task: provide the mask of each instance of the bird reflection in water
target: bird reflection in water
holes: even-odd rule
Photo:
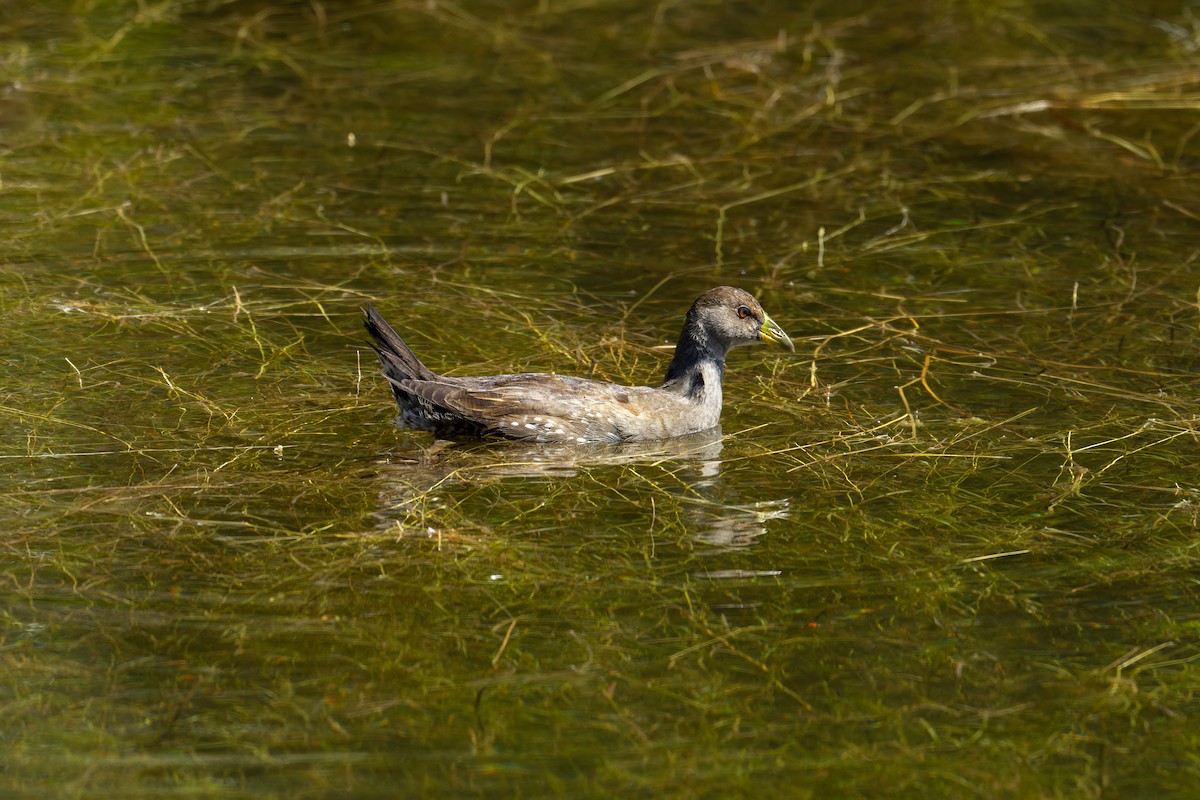
[[[658,441],[584,445],[531,445],[517,442],[440,440],[428,447],[408,453],[397,453],[376,464],[380,492],[380,507],[376,514],[381,528],[402,532],[404,536],[430,536],[435,532],[420,524],[431,507],[461,506],[454,498],[467,488],[505,481],[507,498],[547,496],[546,482],[557,483],[611,467],[626,467],[645,477],[659,491],[668,491],[682,523],[697,546],[696,555],[748,548],[767,531],[766,522],[788,516],[788,499],[741,503],[728,496],[733,492],[722,474],[723,438],[719,427],[694,434]],[[648,535],[656,527],[654,513],[645,508]],[[483,528],[497,535],[503,530]]]

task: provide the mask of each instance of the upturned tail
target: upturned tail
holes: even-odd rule
[[[374,341],[370,344],[377,354],[386,375],[393,381],[411,379],[423,381],[437,380],[439,376],[426,367],[396,332],[369,303],[364,309],[364,326]]]

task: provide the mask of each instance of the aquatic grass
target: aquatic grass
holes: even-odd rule
[[[45,30],[5,50],[3,210],[9,252],[0,268],[4,529],[0,637],[9,794],[260,796],[645,793],[712,797],[792,788],[798,795],[1059,796],[1147,793],[1186,797],[1194,783],[1196,447],[1196,190],[1192,183],[1194,20],[1177,8],[1061,19],[1042,7],[771,9],[745,16],[720,5],[464,7],[417,2],[375,7],[166,3],[134,10],[95,4],[47,19],[29,9],[9,31]],[[441,445],[390,425],[395,410],[359,331],[359,305],[375,302],[433,366],[469,374],[543,368],[636,383],[659,379],[688,299],[714,283],[746,284],[804,345],[797,357],[741,348],[730,358],[723,441],[645,451],[533,452],[501,444]]]

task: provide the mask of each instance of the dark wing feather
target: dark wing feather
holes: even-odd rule
[[[429,412],[443,419],[459,417],[488,430],[493,428],[498,421],[509,416],[535,412],[527,402],[523,402],[519,393],[506,392],[485,386],[463,385],[477,382],[469,379],[441,378],[425,381],[410,380],[391,381],[396,391],[401,392],[418,402]]]

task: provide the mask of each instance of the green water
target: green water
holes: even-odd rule
[[[0,522],[1,795],[8,797],[786,796],[805,797],[1192,797],[1200,777],[1197,562],[1200,279],[1200,10],[1183,3],[555,3],[94,2],[0,8]],[[432,368],[457,374],[550,370],[638,384],[660,380],[688,303],[717,283],[748,288],[796,340],[798,352],[740,348],[728,360],[722,435],[635,447],[538,448],[508,443],[444,443],[394,426],[395,409],[360,328],[361,305],[374,302]]]

